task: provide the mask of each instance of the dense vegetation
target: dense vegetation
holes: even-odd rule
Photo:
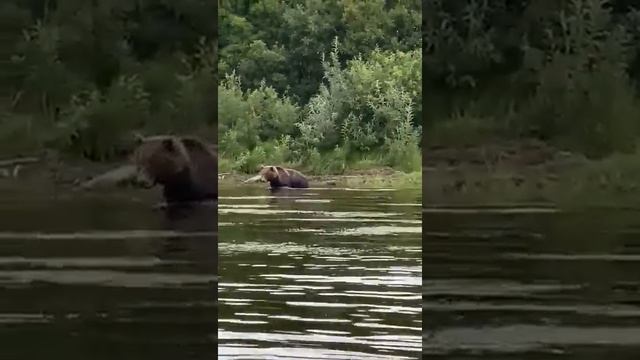
[[[640,132],[640,104],[637,92],[640,84],[640,11],[631,8],[633,1],[623,0],[532,0],[521,2],[506,0],[426,0],[423,21],[425,40],[425,107],[429,109],[425,131],[428,143],[455,145],[480,143],[502,138],[535,137],[563,148],[581,152],[589,156],[600,157],[615,152],[634,151]]]
[[[216,100],[217,4],[213,1],[190,0],[172,1],[153,0],[139,1],[103,0],[99,1],[7,0],[0,4],[0,146],[0,155],[6,156],[30,153],[43,148],[50,148],[96,160],[111,159],[127,146],[132,131],[149,132],[197,133],[204,138],[215,139],[217,105]]]
[[[260,164],[288,164],[312,173],[341,173],[347,169],[389,166],[406,171],[416,171],[420,169],[421,152],[422,96],[421,5],[420,1],[350,0],[249,0],[243,1],[223,1],[219,10],[220,35],[218,68],[221,78],[218,86],[220,171],[254,172]]]

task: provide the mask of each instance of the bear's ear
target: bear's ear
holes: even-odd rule
[[[288,177],[289,175],[289,174],[288,170],[280,166],[276,166],[276,168],[280,171],[281,171],[287,175]]]
[[[166,139],[162,140],[162,145],[164,149],[170,152],[173,152],[175,149],[175,145],[173,139],[169,138],[170,139]]]

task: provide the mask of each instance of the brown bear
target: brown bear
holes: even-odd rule
[[[293,188],[308,188],[308,182],[305,176],[297,170],[284,168],[279,166],[262,166],[259,175],[262,180],[268,182],[272,188],[286,187]]]
[[[138,173],[138,178],[149,187],[159,184],[163,187],[163,194],[167,203],[176,203],[200,201],[210,199],[217,199],[217,154],[213,149],[199,139],[192,137],[163,136],[138,137],[138,146],[135,151],[132,159],[136,166]]]

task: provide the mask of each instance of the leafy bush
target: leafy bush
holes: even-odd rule
[[[9,112],[3,112],[0,116],[0,153],[18,155],[24,155],[32,153],[43,148],[49,139],[48,134],[43,128],[43,121],[30,114],[17,114]],[[51,130],[50,124],[47,128]]]
[[[201,130],[214,133],[217,108],[215,97],[217,58],[217,43],[212,41],[215,30],[211,25],[210,15],[216,3],[208,2],[182,2],[174,4],[153,0],[136,5],[126,2],[105,2],[98,5],[90,2],[46,2],[27,3],[15,0],[2,5],[3,41],[3,70],[0,74],[0,106],[5,111],[0,118],[0,140],[5,140],[2,147],[3,156],[36,151],[46,147],[69,150],[73,154],[96,160],[108,160],[128,149],[128,138],[132,131],[176,133],[193,133]]]
[[[626,30],[621,26],[610,27],[611,17],[609,11],[603,8],[601,1],[573,1],[569,9],[571,15],[558,19],[563,31],[551,38],[547,56],[549,60],[538,67],[538,82],[536,92],[526,110],[526,124],[544,138],[555,139],[568,147],[576,149],[593,156],[600,156],[616,151],[633,151],[638,132],[637,122],[640,117],[640,107],[632,84],[628,76],[626,65],[629,37]]]
[[[420,127],[414,122],[416,110],[415,99],[421,103],[420,54],[417,50],[409,54],[401,52],[385,52],[375,51],[365,60],[357,58],[349,62],[346,69],[342,69],[339,62],[338,43],[336,38],[329,60],[323,62],[327,84],[321,86],[317,95],[311,98],[305,117],[297,124],[301,133],[301,142],[304,146],[303,150],[334,151],[338,147],[345,152],[343,161],[358,159],[372,151],[392,151],[386,158],[386,164],[405,169],[415,170],[420,163]],[[316,152],[311,152],[309,156],[317,156]]]
[[[444,1],[427,2],[425,10],[426,90],[430,93],[424,104],[429,107],[429,140],[442,144],[457,145],[462,138],[488,142],[498,136],[515,138],[533,136],[594,157],[604,156],[616,152],[628,152],[634,149],[639,134],[637,122],[640,115],[637,93],[640,77],[640,46],[640,18],[638,11],[618,1],[598,0],[575,0],[563,2],[529,2],[521,6],[507,7],[495,3],[466,0],[454,6]],[[464,119],[475,119],[467,129],[456,114],[464,114]]]
[[[322,59],[326,83],[322,84],[304,109],[300,109],[288,96],[279,94],[271,87],[262,82],[257,88],[244,90],[239,77],[234,72],[227,74],[219,87],[220,128],[222,135],[220,141],[221,156],[230,159],[230,168],[252,173],[259,164],[297,164],[311,173],[342,173],[350,165],[375,152],[385,154],[378,157],[379,166],[388,165],[410,172],[420,167],[420,128],[414,120],[421,94],[420,79],[420,52],[383,51],[375,50],[366,58],[359,57],[348,62],[346,68],[342,67],[339,59],[338,42],[336,38],[328,60]]]
[[[273,88],[266,86],[264,82],[256,89],[244,92],[241,87],[240,80],[238,76],[233,73],[227,75],[218,87],[219,125],[219,130],[221,134],[220,145],[220,152],[226,156],[237,156],[246,149],[250,151],[264,141],[276,139],[281,136],[293,134],[295,129],[294,125],[299,117],[299,108],[287,97],[280,97]]]
[[[293,153],[290,147],[291,139],[289,136],[283,136],[281,139],[262,143],[251,150],[239,150],[239,155],[232,159],[224,157],[227,171],[237,171],[245,173],[252,173],[258,171],[261,165],[295,165]],[[229,136],[225,136],[223,140],[228,141]]]
[[[143,126],[148,115],[148,95],[144,89],[141,81],[136,77],[120,77],[104,96],[96,90],[74,96],[71,104],[65,112],[61,125],[62,134],[68,134],[69,147],[91,159],[100,160],[110,159],[125,149],[119,148],[123,145],[124,136],[129,135],[129,131]]]

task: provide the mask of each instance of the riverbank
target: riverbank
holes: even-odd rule
[[[386,188],[422,188],[426,205],[449,204],[476,205],[503,203],[546,202],[569,206],[582,206],[592,204],[640,204],[640,151],[633,154],[616,154],[600,160],[592,160],[578,154],[556,149],[544,143],[530,140],[461,147],[427,147],[425,151],[423,172],[409,173],[398,172],[390,168],[353,169],[339,175],[308,175],[311,187]],[[135,185],[133,168],[124,161],[103,163],[61,156],[53,152],[43,152],[28,157],[11,159],[0,159],[0,185],[19,183],[23,185],[54,190],[58,188],[93,189]],[[218,182],[222,186],[253,186],[242,182],[256,174],[220,173]]]
[[[640,204],[640,152],[633,154],[615,154],[603,159],[596,160],[588,159],[583,155],[556,149],[542,142],[531,140],[496,143],[484,146],[452,147],[434,147],[426,149],[423,169],[425,204],[453,204],[476,205],[506,203],[548,202],[563,206],[606,205],[611,204]]]
[[[64,156],[52,151],[45,151],[26,157],[13,158],[0,160],[0,184],[6,185],[19,182],[25,186],[36,186],[40,188],[75,188],[94,179],[100,179],[102,175],[108,174],[104,181],[95,182],[96,187],[105,186],[118,186],[132,179],[133,168],[127,165],[125,161],[103,162],[96,162],[74,157]],[[123,174],[122,169],[127,170]]]
[[[69,188],[91,190],[135,186],[135,168],[125,161],[111,162],[96,162],[75,158],[61,156],[53,152],[44,152],[30,157],[0,160],[0,185],[13,184],[19,182],[24,185],[50,189],[63,188]],[[421,172],[405,173],[388,168],[379,167],[368,169],[351,170],[339,175],[307,176],[312,187],[382,188],[404,189],[420,189],[422,185],[422,176]],[[229,173],[219,173],[219,185],[253,186],[242,182],[257,174]]]
[[[422,175],[420,172],[406,173],[397,171],[390,168],[373,168],[364,170],[348,170],[344,174],[336,175],[305,175],[309,181],[310,187],[321,187],[366,188],[421,189],[422,184]],[[218,181],[219,185],[226,186],[236,185],[241,186],[251,186],[242,182],[257,174],[249,174],[229,172],[227,173],[220,173]]]

